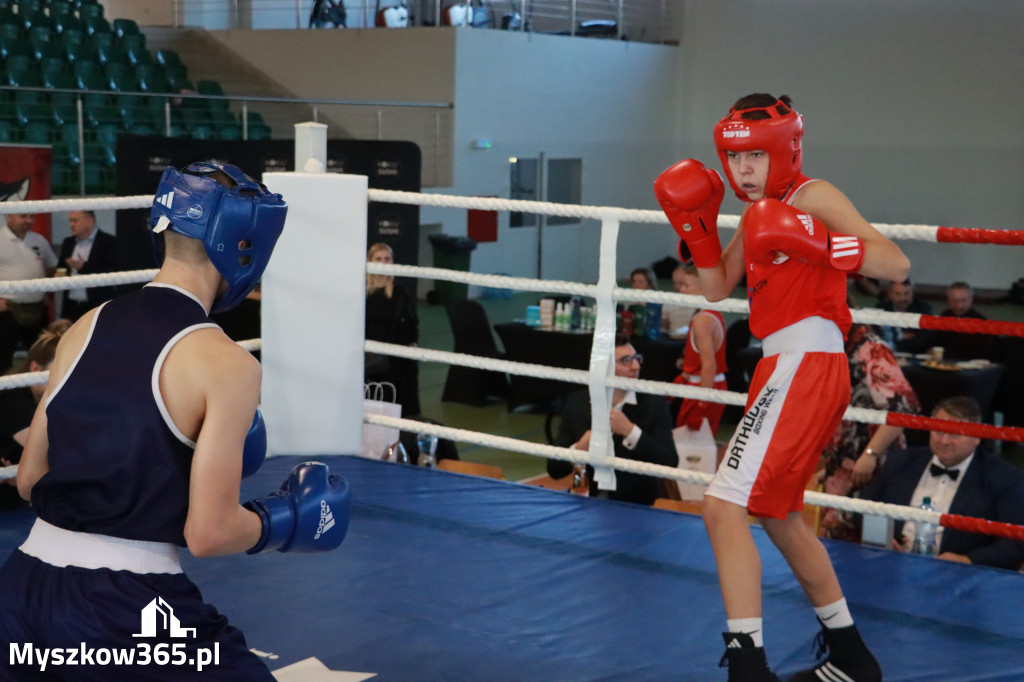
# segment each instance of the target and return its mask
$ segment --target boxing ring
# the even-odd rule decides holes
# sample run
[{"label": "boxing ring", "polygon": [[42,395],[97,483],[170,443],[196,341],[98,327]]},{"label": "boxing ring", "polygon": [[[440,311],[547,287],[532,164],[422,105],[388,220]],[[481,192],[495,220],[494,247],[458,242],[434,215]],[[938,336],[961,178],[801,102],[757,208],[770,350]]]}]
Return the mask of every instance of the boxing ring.
[{"label": "boxing ring", "polygon": [[[205,596],[245,632],[249,644],[282,679],[365,679],[327,671],[357,671],[381,680],[708,680],[726,676],[716,669],[725,617],[709,542],[699,517],[599,499],[582,498],[529,486],[340,455],[353,450],[326,448],[319,458],[350,480],[354,512],[348,537],[339,550],[321,555],[264,555],[185,560],[185,568]],[[1024,575],[824,540],[859,628],[891,680],[1024,680]],[[665,224],[661,212],[367,190],[366,200],[467,208],[554,213],[601,221],[601,273],[597,285],[524,279],[397,265],[367,264],[364,271],[595,298],[598,309],[590,371],[574,371],[366,341],[366,351],[575,382],[590,387],[597,414],[611,387],[743,405],[745,395],[696,387],[618,378],[611,370],[615,300],[648,301],[747,313],[746,301],[733,299],[710,304],[700,297],[619,288],[615,283],[615,249],[620,222]],[[771,665],[781,676],[811,666],[817,622],[788,567],[760,529],[753,529],[762,556],[766,639]],[[595,422],[589,453],[367,413],[362,421],[428,432],[445,438],[594,465],[599,479],[612,485],[616,469],[705,484],[711,476],[608,456],[608,423]],[[809,503],[1020,538],[1023,529],[808,491]],[[1024,325],[857,310],[855,322],[1024,336]],[[934,428],[1005,440],[1024,441],[1024,429],[962,423],[852,408],[845,418],[915,428]],[[921,226],[878,226],[891,238],[1021,244],[1020,233]],[[0,293],[146,282],[155,270],[0,284]],[[8,203],[3,213],[147,207],[153,197]],[[276,489],[298,459],[280,448],[255,476],[243,481],[242,500]],[[6,514],[0,527],[0,561],[23,540],[34,517],[30,509]],[[0,378],[0,389],[45,382],[45,372]],[[736,228],[737,216],[722,216],[719,226]],[[260,339],[242,345],[260,349]]]}]

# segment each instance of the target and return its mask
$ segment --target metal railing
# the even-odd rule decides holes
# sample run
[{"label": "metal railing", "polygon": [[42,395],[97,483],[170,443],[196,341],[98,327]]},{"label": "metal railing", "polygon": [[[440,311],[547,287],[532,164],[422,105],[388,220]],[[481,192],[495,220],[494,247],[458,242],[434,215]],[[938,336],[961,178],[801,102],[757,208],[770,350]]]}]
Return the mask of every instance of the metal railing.
[{"label": "metal railing", "polygon": [[[362,101],[268,97],[139,92],[0,86],[0,98],[6,101],[3,119],[10,143],[48,144],[54,147],[53,175],[55,194],[102,194],[112,192],[117,135],[123,134],[158,135],[204,139],[294,139],[294,123],[310,120],[327,124],[330,139],[409,140],[419,145],[423,156],[422,182],[425,187],[452,184],[452,103],[437,102]],[[226,102],[232,123],[201,117],[198,123],[189,118],[191,112],[205,110],[208,102]],[[50,97],[61,94],[74,97],[73,111],[68,97],[57,107]],[[77,178],[65,176],[72,171]]]},{"label": "metal railing", "polygon": [[[462,7],[470,6],[468,25],[483,28],[625,39],[643,42],[664,42],[670,38],[666,33],[667,0],[327,0],[344,10],[344,28],[366,28],[384,25],[382,11],[395,7],[404,7],[408,26],[436,26],[448,24],[447,16],[466,16]],[[211,30],[305,28],[310,27],[315,0],[195,0],[174,0],[173,25],[180,28],[197,27]],[[336,28],[335,22],[323,21],[319,28]],[[450,15],[446,12],[453,7],[457,10]]]}]

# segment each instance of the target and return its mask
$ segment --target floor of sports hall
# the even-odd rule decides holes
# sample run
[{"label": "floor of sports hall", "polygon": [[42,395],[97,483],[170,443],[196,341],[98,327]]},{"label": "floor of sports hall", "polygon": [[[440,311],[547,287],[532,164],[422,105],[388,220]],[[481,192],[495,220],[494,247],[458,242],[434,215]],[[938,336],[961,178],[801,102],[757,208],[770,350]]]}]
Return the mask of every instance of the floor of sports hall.
[{"label": "floor of sports hall", "polygon": [[[347,477],[353,493],[352,521],[344,544],[332,553],[184,558],[185,569],[207,599],[226,614],[281,682],[564,681],[609,681],[724,680],[727,672],[719,668],[724,620],[714,558],[698,516],[599,499],[584,498],[516,482],[543,472],[543,464],[527,456],[493,452],[460,444],[461,458],[503,466],[508,482],[354,457],[325,457],[332,470]],[[1024,575],[826,540],[826,545],[862,633],[891,681],[1024,680]],[[817,624],[797,582],[759,527],[753,530],[762,558],[766,644],[771,666],[783,677],[813,664]],[[542,415],[508,411],[499,402],[479,409],[440,401],[446,368],[424,364],[421,375],[424,413],[444,424],[544,442]],[[271,457],[257,474],[243,481],[242,500],[276,489],[300,457]],[[451,348],[446,316],[441,307],[421,306],[422,346]],[[34,517],[29,509],[6,514],[0,526],[0,561],[23,540]],[[484,300],[492,323],[519,318],[527,299],[518,296],[508,300]]]}]

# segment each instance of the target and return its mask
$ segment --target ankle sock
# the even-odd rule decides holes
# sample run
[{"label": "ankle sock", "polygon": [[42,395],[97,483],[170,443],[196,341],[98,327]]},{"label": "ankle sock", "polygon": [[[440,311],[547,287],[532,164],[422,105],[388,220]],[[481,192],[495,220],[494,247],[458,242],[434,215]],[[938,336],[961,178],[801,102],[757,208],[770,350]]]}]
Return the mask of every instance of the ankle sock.
[{"label": "ankle sock", "polygon": [[824,627],[830,629],[834,629],[852,626],[854,622],[844,597],[834,603],[820,607],[815,607],[814,611]]},{"label": "ankle sock", "polygon": [[727,620],[727,628],[729,632],[736,633],[742,633],[751,637],[755,647],[763,647],[762,618],[754,618],[732,619]]}]

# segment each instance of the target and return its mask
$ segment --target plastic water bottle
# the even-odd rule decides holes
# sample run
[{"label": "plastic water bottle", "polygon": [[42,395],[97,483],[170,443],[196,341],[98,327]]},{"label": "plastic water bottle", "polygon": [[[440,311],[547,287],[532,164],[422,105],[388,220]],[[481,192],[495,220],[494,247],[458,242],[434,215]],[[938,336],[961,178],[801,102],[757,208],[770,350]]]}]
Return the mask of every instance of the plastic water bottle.
[{"label": "plastic water bottle", "polygon": [[570,488],[570,492],[576,495],[589,496],[590,488],[590,483],[585,464],[575,464],[573,471],[573,475]]},{"label": "plastic water bottle", "polygon": [[582,325],[581,310],[581,299],[577,296],[573,296],[570,302],[570,319],[569,328],[574,331],[580,329]]},{"label": "plastic water bottle", "polygon": [[[937,554],[937,549],[936,536],[937,528],[935,524],[926,522],[915,522],[915,531],[911,549],[912,553],[933,556]],[[919,509],[933,512],[937,511],[931,503],[931,497],[925,497]]]},{"label": "plastic water bottle", "polygon": [[419,450],[417,465],[430,468],[436,468],[437,464],[436,455],[436,449],[438,441],[438,437],[431,434],[419,433],[417,436],[417,443]]}]

